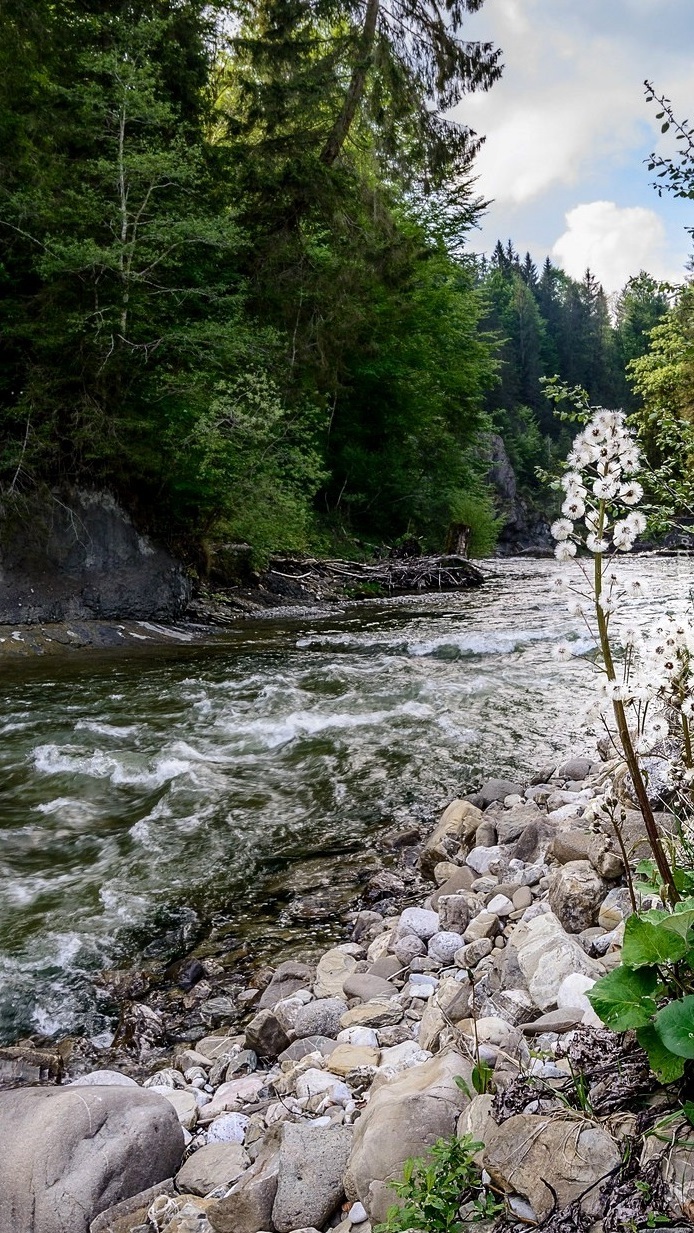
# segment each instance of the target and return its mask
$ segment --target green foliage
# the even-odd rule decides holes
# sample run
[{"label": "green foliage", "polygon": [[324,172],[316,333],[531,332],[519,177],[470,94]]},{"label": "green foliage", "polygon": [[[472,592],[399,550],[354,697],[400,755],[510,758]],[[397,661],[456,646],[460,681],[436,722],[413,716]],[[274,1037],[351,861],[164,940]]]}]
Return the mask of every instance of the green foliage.
[{"label": "green foliage", "polygon": [[673,910],[655,909],[631,915],[626,922],[621,966],[598,981],[588,995],[593,1007],[602,1020],[615,1031],[636,1029],[639,1042],[647,1053],[652,1070],[662,1083],[672,1083],[683,1077],[686,1062],[694,1058],[694,897],[688,897],[676,904]]},{"label": "green foliage", "polygon": [[[430,1149],[427,1157],[408,1160],[403,1169],[403,1180],[391,1184],[401,1200],[401,1206],[394,1206],[389,1210],[386,1222],[376,1227],[375,1233],[398,1233],[415,1228],[423,1230],[427,1233],[459,1233],[472,1222],[495,1216],[503,1209],[481,1183],[481,1168],[475,1163],[475,1156],[484,1146],[468,1135],[459,1138],[441,1139]],[[461,1222],[460,1211],[462,1204],[466,1205],[465,1223]]]},{"label": "green foliage", "polygon": [[8,0],[0,24],[0,130],[2,157],[0,196],[0,487],[23,490],[36,483],[105,485],[115,490],[142,521],[174,538],[236,536],[248,539],[258,554],[320,546],[327,530],[382,541],[412,531],[439,549],[459,508],[471,519],[478,552],[493,544],[493,521],[475,457],[484,390],[493,377],[492,348],[479,329],[481,309],[471,269],[445,246],[444,232],[460,245],[480,209],[462,172],[476,146],[468,130],[439,118],[464,90],[488,87],[498,75],[498,52],[459,40],[466,1],[444,20],[421,4],[403,6],[423,37],[414,44],[380,12],[369,62],[336,157],[324,157],[364,52],[361,6],[348,0],[241,0],[218,14],[199,0],[140,0],[134,5]]}]

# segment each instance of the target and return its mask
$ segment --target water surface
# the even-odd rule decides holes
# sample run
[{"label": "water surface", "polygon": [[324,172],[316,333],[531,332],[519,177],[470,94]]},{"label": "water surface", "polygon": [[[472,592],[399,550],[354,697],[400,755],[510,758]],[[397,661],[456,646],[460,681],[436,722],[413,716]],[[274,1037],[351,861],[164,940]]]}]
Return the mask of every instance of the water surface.
[{"label": "water surface", "polygon": [[[9,1040],[24,1032],[101,1034],[110,1024],[91,982],[98,968],[136,962],[139,956],[177,954],[211,922],[227,921],[239,936],[271,936],[296,895],[323,884],[355,887],[370,863],[370,842],[380,830],[436,810],[490,774],[518,775],[555,762],[570,749],[588,750],[579,714],[592,695],[591,640],[551,585],[559,570],[549,561],[487,562],[488,583],[478,591],[353,608],[346,613],[298,620],[243,622],[211,647],[144,648],[130,658],[86,652],[76,659],[5,665],[0,693],[0,1039]],[[690,561],[640,559],[637,570],[650,580],[652,594],[641,616],[647,622],[664,609],[683,609],[690,586]],[[552,658],[552,645],[570,639],[577,657],[562,665]]]}]

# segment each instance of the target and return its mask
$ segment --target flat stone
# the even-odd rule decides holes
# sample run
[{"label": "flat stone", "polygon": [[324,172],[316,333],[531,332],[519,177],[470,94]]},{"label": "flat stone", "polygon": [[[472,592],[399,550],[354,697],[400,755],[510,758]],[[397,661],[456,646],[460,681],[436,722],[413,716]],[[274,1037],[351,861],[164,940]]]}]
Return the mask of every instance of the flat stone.
[{"label": "flat stone", "polygon": [[352,974],[345,980],[343,988],[346,998],[360,998],[364,1001],[368,1001],[378,997],[389,997],[397,995],[396,987],[385,979],[369,974]]},{"label": "flat stone", "polygon": [[592,764],[589,759],[580,757],[575,757],[565,760],[559,767],[557,773],[560,778],[570,780],[584,780],[590,773]]},{"label": "flat stone", "polygon": [[314,1035],[300,1038],[294,1041],[278,1056],[278,1061],[283,1062],[287,1061],[298,1062],[310,1053],[318,1052],[325,1057],[329,1057],[336,1047],[336,1041],[331,1038],[319,1035]]},{"label": "flat stone", "polygon": [[176,1174],[184,1149],[184,1135],[171,1104],[154,1093],[126,1086],[100,1086],[29,1088],[0,1092],[0,1229],[9,1233],[88,1233],[89,1222],[101,1212]]},{"label": "flat stone", "polygon": [[433,895],[431,899],[433,909],[437,910],[441,897],[458,894],[462,891],[470,890],[475,879],[475,874],[468,866],[464,865],[457,868],[455,873],[452,873]]},{"label": "flat stone", "polygon": [[219,1114],[228,1111],[234,1111],[239,1104],[250,1104],[257,1098],[258,1093],[265,1083],[265,1076],[261,1074],[251,1074],[246,1076],[223,1083],[219,1086],[214,1094],[213,1099],[200,1110],[199,1115],[200,1120],[210,1122]]},{"label": "flat stone", "polygon": [[368,974],[371,976],[379,977],[385,980],[389,980],[393,977],[399,975],[402,971],[403,965],[395,955],[385,955],[370,966]]},{"label": "flat stone", "polygon": [[565,1007],[547,1012],[531,1022],[521,1024],[521,1031],[528,1036],[540,1035],[549,1032],[553,1032],[561,1034],[572,1030],[581,1025],[584,1013],[582,1009]]},{"label": "flat stone", "polygon": [[358,960],[352,955],[337,949],[332,949],[322,956],[317,966],[314,990],[316,997],[320,999],[342,996],[344,980],[348,978],[355,970]]},{"label": "flat stone", "polygon": [[343,1029],[360,1026],[379,1028],[398,1024],[403,1018],[403,1008],[397,1004],[388,1005],[384,1002],[369,1001],[346,1011],[341,1017],[340,1024]]},{"label": "flat stone", "polygon": [[376,1067],[379,1063],[380,1052],[377,1048],[363,1047],[347,1044],[339,1044],[330,1057],[330,1069],[332,1073],[345,1077],[351,1072],[362,1067]]},{"label": "flat stone", "polygon": [[243,1042],[243,1036],[230,1036],[212,1036],[206,1037],[197,1042],[197,1051],[210,1061],[216,1060],[224,1054],[228,1053],[237,1045]]},{"label": "flat stone", "polygon": [[219,1186],[230,1187],[245,1171],[251,1164],[250,1157],[240,1144],[219,1142],[203,1146],[191,1155],[176,1175],[176,1184],[179,1192],[192,1194],[204,1197]]},{"label": "flat stone", "polygon": [[314,974],[312,968],[305,964],[293,960],[289,960],[279,965],[269,984],[261,996],[258,1005],[259,1010],[272,1009],[277,1002],[288,997],[301,988],[308,988],[313,982]]}]

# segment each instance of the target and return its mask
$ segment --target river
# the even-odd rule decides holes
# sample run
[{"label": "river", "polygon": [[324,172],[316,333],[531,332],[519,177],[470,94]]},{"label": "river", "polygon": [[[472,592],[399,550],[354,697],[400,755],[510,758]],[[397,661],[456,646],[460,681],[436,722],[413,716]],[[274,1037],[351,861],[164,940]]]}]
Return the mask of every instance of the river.
[{"label": "river", "polygon": [[[129,657],[90,652],[71,658],[3,666],[0,697],[0,1041],[33,1031],[52,1036],[76,1031],[107,1044],[111,1022],[92,982],[101,967],[134,964],[143,956],[173,957],[211,928],[271,949],[310,928],[291,919],[295,897],[328,886],[336,896],[353,894],[372,864],[371,842],[381,831],[433,813],[488,775],[524,773],[591,747],[581,730],[581,711],[592,695],[591,640],[552,585],[560,569],[552,561],[514,560],[483,563],[488,582],[479,591],[352,607],[338,614],[242,622],[209,646],[144,647]],[[691,561],[640,558],[628,567],[648,580],[651,596],[639,611],[646,625],[662,610],[683,611],[691,583]],[[569,639],[576,657],[561,664],[552,657],[552,645]]]}]

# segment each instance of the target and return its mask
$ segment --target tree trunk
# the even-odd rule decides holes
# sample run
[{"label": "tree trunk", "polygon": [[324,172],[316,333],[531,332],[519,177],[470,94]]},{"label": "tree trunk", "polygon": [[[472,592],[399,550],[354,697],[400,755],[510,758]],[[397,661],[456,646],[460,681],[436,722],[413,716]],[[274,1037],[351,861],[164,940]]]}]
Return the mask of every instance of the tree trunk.
[{"label": "tree trunk", "polygon": [[359,42],[357,62],[354,67],[342,109],[335,122],[320,156],[321,161],[327,166],[332,166],[338,157],[348,134],[364,92],[368,70],[370,65],[380,4],[380,0],[367,0],[364,24]]}]

